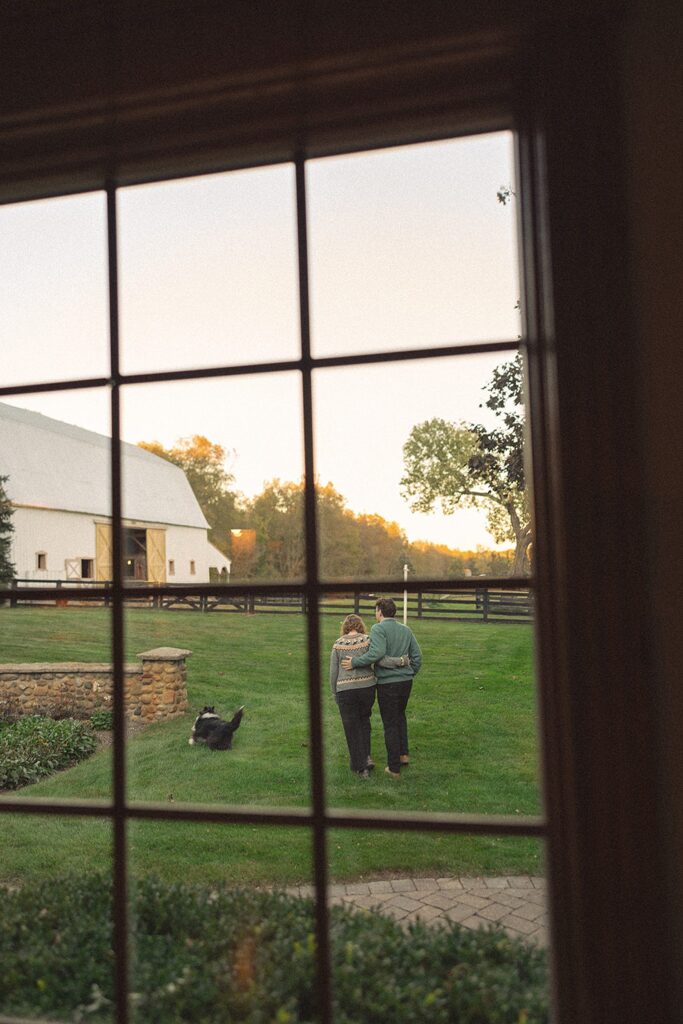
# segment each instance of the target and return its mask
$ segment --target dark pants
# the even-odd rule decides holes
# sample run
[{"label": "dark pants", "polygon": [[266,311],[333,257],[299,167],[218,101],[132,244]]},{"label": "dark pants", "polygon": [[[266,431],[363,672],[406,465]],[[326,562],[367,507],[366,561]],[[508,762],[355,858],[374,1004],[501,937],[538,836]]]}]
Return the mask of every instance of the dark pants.
[{"label": "dark pants", "polygon": [[378,702],[383,724],[388,766],[391,772],[401,772],[400,756],[409,754],[407,722],[405,713],[412,687],[412,678],[390,683],[378,684]]},{"label": "dark pants", "polygon": [[345,734],[350,757],[350,766],[352,771],[357,772],[365,770],[370,753],[371,739],[371,730],[370,717],[375,698],[375,686],[337,693],[338,705]]}]

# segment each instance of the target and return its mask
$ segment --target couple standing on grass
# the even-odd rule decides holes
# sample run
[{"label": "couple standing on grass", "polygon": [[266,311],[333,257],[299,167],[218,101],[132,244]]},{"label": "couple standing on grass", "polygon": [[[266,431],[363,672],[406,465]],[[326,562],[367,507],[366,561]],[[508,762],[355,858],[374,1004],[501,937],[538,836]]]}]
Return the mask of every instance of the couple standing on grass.
[{"label": "couple standing on grass", "polygon": [[376,691],[383,724],[388,763],[385,770],[392,779],[400,779],[401,768],[409,763],[409,756],[406,711],[414,677],[421,667],[422,659],[420,648],[411,630],[395,620],[396,606],[392,599],[382,598],[376,602],[375,613],[376,622],[368,636],[361,616],[350,614],[342,624],[342,635],[333,645],[330,663],[330,684],[339,708],[349,751],[351,769],[365,780],[375,766],[371,756],[371,731],[370,718]]}]

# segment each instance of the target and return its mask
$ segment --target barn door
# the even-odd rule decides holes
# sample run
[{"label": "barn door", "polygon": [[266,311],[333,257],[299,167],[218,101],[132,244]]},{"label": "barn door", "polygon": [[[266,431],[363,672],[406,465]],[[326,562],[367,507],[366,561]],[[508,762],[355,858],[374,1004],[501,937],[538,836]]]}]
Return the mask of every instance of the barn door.
[{"label": "barn door", "polygon": [[66,579],[81,579],[81,559],[65,559],[65,571]]},{"label": "barn door", "polygon": [[112,565],[112,532],[110,524],[96,523],[96,579],[99,581],[111,580],[113,572]]},{"label": "barn door", "polygon": [[166,559],[165,530],[147,529],[147,568],[148,578],[151,583],[166,583]]}]

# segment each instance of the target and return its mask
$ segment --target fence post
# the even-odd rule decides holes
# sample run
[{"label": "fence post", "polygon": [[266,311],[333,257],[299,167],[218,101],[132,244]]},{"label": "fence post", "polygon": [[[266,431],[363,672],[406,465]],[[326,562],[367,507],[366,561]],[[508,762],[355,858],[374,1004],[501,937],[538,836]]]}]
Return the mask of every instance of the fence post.
[{"label": "fence post", "polygon": [[417,618],[420,619],[422,618],[423,606],[423,595],[421,591],[417,593]]},{"label": "fence post", "polygon": [[306,593],[301,593],[301,612],[306,615],[307,610],[307,606]]},{"label": "fence post", "polygon": [[251,614],[255,614],[255,597],[252,593],[252,595],[247,595],[246,602],[246,609],[247,613]]},{"label": "fence post", "polygon": [[483,593],[483,621],[487,623],[489,616],[489,592],[488,588],[484,588]]},{"label": "fence post", "polygon": [[354,591],[354,614],[360,615],[360,591]]},{"label": "fence post", "polygon": [[[14,608],[17,607],[17,595],[13,594],[10,599],[10,607]],[[18,585],[18,580],[13,578],[10,582],[11,587],[16,588]]]}]

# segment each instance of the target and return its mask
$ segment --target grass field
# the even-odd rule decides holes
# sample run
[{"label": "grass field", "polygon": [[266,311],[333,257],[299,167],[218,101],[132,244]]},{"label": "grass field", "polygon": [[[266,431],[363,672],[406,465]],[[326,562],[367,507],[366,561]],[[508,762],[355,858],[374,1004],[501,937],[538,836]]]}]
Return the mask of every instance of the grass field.
[{"label": "grass field", "polygon": [[[539,812],[531,626],[422,622],[413,624],[424,654],[424,667],[415,684],[409,708],[412,764],[398,784],[384,776],[381,722],[376,707],[373,716],[373,752],[379,768],[368,782],[350,774],[341,723],[327,684],[327,653],[340,628],[336,617],[322,617],[326,793],[331,807],[343,808],[522,814]],[[188,691],[192,710],[210,702],[226,715],[242,703],[248,707],[232,751],[218,753],[186,743],[193,716],[148,728],[126,744],[130,799],[267,806],[308,806],[310,787],[306,670],[306,619],[302,616],[207,614],[133,609],[126,613],[126,648],[131,661],[137,653],[162,644],[190,649]],[[130,822],[129,843],[132,870],[172,879],[275,883],[306,882],[311,879],[311,838],[306,828]],[[541,873],[541,844],[531,839],[435,835],[336,829],[328,834],[330,876],[344,880],[390,873],[449,874]],[[0,880],[36,878],[109,864],[111,837],[108,821],[6,814],[0,841]],[[110,661],[110,614],[102,608],[0,609],[0,661]],[[111,750],[105,749],[77,767],[19,791],[22,797],[108,797],[111,790]]]}]

